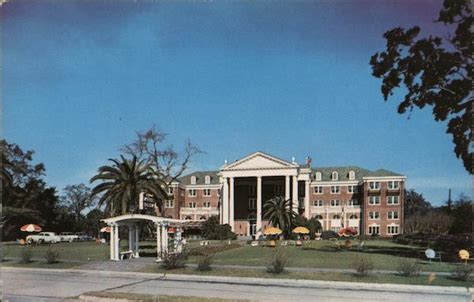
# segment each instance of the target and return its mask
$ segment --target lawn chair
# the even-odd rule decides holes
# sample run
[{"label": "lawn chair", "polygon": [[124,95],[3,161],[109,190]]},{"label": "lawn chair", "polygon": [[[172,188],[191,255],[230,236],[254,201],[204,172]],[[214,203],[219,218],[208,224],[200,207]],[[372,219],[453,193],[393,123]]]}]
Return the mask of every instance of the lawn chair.
[{"label": "lawn chair", "polygon": [[302,246],[302,241],[301,240],[297,240],[296,242],[296,246]]},{"label": "lawn chair", "polygon": [[276,243],[275,240],[271,240],[268,245],[270,247],[276,247]]},{"label": "lawn chair", "polygon": [[361,241],[363,242],[360,242],[358,246],[358,250],[363,250],[365,245],[365,241]]},{"label": "lawn chair", "polygon": [[252,241],[251,244],[252,247],[258,246],[259,244],[259,242],[257,241]]},{"label": "lawn chair", "polygon": [[288,245],[288,241],[283,241],[279,244],[282,246],[287,246]]}]

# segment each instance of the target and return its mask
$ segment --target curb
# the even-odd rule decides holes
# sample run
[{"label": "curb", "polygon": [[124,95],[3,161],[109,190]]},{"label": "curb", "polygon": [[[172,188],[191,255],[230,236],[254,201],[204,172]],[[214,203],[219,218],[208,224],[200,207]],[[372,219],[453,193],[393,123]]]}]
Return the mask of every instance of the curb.
[{"label": "curb", "polygon": [[426,293],[444,295],[454,295],[468,297],[474,295],[474,288],[459,287],[414,285],[375,283],[349,282],[312,280],[296,279],[281,279],[242,277],[212,276],[206,276],[182,274],[173,274],[133,272],[103,271],[74,269],[51,269],[31,268],[3,267],[2,270],[11,270],[34,271],[64,273],[91,274],[109,276],[142,278],[147,279],[161,279],[165,281],[202,282],[220,284],[234,284],[254,286],[267,286],[290,287],[309,288],[332,289],[338,289],[343,288],[347,290],[362,291],[370,291],[375,292],[386,291],[388,286],[390,291],[401,293],[418,293],[422,294]]}]

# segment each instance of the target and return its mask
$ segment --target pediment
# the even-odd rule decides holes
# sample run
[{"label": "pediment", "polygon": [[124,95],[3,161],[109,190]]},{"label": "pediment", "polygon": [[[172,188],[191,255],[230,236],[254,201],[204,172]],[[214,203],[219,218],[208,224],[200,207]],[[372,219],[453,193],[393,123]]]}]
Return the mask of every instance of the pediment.
[{"label": "pediment", "polygon": [[277,169],[294,168],[298,165],[287,161],[282,160],[273,156],[266,154],[262,152],[256,152],[224,167],[222,170],[243,170],[266,169]]}]

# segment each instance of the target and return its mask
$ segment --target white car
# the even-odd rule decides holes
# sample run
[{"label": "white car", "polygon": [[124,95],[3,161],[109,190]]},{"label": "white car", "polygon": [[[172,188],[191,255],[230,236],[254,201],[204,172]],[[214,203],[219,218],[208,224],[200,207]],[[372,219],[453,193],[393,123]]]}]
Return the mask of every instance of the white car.
[{"label": "white car", "polygon": [[61,241],[61,238],[58,236],[53,232],[42,232],[36,235],[28,235],[26,238],[26,242],[31,244],[32,243],[57,243]]},{"label": "white car", "polygon": [[59,234],[59,235],[61,242],[68,242],[79,241],[79,236],[74,234],[75,233],[67,232],[63,232]]}]

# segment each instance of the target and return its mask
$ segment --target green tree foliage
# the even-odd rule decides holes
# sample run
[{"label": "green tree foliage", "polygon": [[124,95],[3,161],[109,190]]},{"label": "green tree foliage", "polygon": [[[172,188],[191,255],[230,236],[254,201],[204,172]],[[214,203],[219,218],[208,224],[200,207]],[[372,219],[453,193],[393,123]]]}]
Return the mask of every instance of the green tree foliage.
[{"label": "green tree foliage", "polygon": [[61,198],[62,205],[66,206],[70,212],[74,215],[76,222],[80,221],[82,217],[82,212],[88,208],[93,207],[96,200],[92,195],[92,190],[83,183],[75,185],[70,185],[66,186],[63,190],[64,194]]},{"label": "green tree foliage", "polygon": [[285,199],[281,196],[277,196],[269,200],[264,203],[264,218],[269,220],[272,225],[281,229],[287,237],[291,232],[292,223],[296,216],[294,212],[291,208],[292,201],[289,199]]},{"label": "green tree foliage", "polygon": [[455,147],[454,151],[457,157],[462,159],[465,168],[470,174],[474,173],[472,165],[473,152],[472,145],[472,125],[473,103],[472,85],[473,77],[473,47],[471,31],[473,20],[470,4],[468,0],[445,0],[437,22],[441,22],[450,27],[455,27],[454,33],[448,38],[443,38],[435,36],[419,37],[420,30],[418,26],[408,29],[398,27],[385,32],[384,37],[387,41],[386,50],[372,56],[370,62],[374,76],[383,79],[381,89],[385,101],[392,95],[395,89],[403,85],[408,91],[398,107],[398,112],[402,114],[415,107],[422,108],[426,106],[431,106],[435,121],[449,121],[447,125],[447,133],[452,135]]},{"label": "green tree foliage", "polygon": [[408,218],[418,213],[419,214],[423,214],[432,209],[432,208],[431,204],[427,201],[425,199],[423,195],[418,193],[413,189],[409,189],[411,190],[405,190],[404,192],[405,196],[404,213],[405,217]]},{"label": "green tree foliage", "polygon": [[220,225],[218,216],[211,216],[202,224],[201,231],[203,237],[210,240],[223,240],[232,239],[232,240],[236,239],[236,234],[232,232],[230,225],[226,224]]},{"label": "green tree foliage", "polygon": [[39,224],[48,229],[53,230],[58,226],[55,221],[57,214],[58,199],[55,188],[47,186],[41,177],[45,174],[45,169],[43,163],[33,164],[33,159],[34,151],[23,151],[18,145],[2,140],[0,144],[2,155],[2,233],[4,240],[8,240],[18,238],[25,235],[18,229],[23,225],[29,223],[34,223]]},{"label": "green tree foliage", "polygon": [[143,160],[139,161],[135,155],[132,159],[127,159],[121,155],[121,160],[109,159],[113,164],[110,166],[101,166],[98,170],[98,174],[91,178],[90,182],[101,181],[101,183],[94,187],[92,191],[92,196],[100,196],[98,203],[99,207],[105,204],[107,212],[113,215],[120,213],[134,212],[138,211],[139,194],[143,192],[152,196],[155,201],[161,207],[162,201],[167,195],[163,188],[162,178],[156,177],[155,172],[151,169],[149,164],[143,162]]},{"label": "green tree foliage", "polygon": [[474,217],[472,200],[468,196],[461,194],[457,200],[453,203],[452,208],[450,212],[450,216],[451,216],[453,220],[449,232],[451,234],[467,234],[472,233],[472,229],[473,225]]}]

